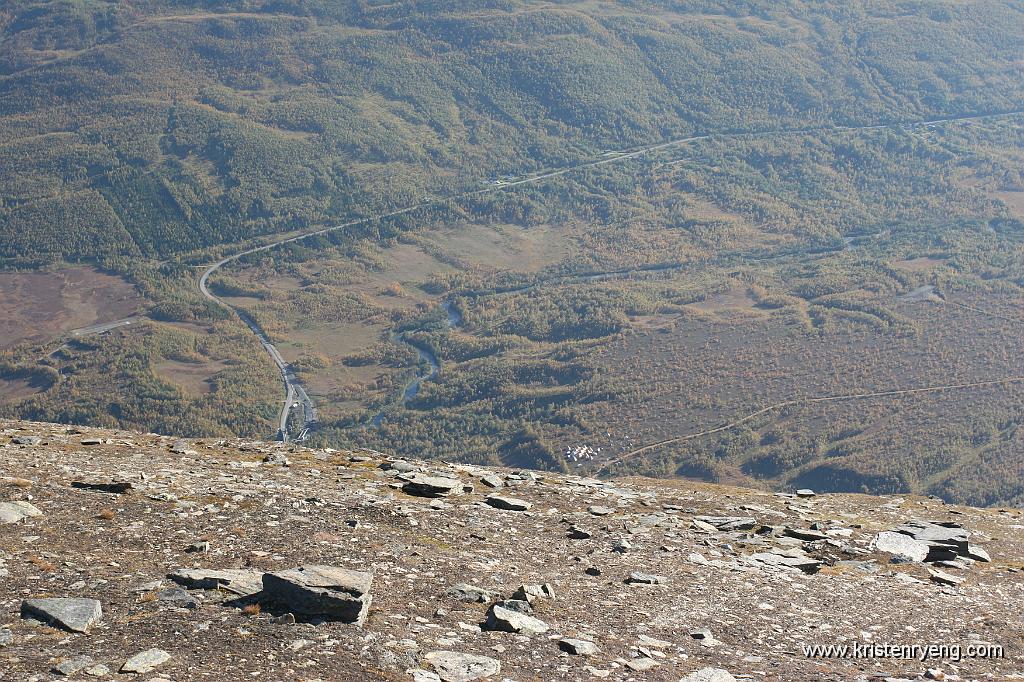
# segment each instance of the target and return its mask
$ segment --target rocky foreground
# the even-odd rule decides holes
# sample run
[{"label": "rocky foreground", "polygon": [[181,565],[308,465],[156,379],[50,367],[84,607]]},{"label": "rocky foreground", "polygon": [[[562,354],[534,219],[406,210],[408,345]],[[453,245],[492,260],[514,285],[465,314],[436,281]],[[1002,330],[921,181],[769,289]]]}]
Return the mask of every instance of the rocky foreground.
[{"label": "rocky foreground", "polygon": [[[676,481],[634,479],[602,481],[541,473],[400,460],[375,452],[332,451],[236,440],[186,441],[160,436],[0,420],[0,679],[283,680],[677,680],[711,682],[739,680],[1024,679],[1024,577],[1023,512],[956,507],[931,499],[845,495],[777,494]],[[849,647],[844,651],[807,653],[814,645]]]}]

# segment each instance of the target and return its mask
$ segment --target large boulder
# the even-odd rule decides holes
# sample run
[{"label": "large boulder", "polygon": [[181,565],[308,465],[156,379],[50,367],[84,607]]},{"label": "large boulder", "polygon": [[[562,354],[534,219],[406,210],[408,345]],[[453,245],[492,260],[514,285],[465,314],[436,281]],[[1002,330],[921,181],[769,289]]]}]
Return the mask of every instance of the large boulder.
[{"label": "large boulder", "polygon": [[371,600],[370,591],[373,574],[332,566],[307,565],[287,570],[262,575],[264,596],[281,603],[294,613],[323,617],[333,620],[361,625],[365,619]]},{"label": "large boulder", "polygon": [[923,562],[928,555],[930,549],[928,544],[904,534],[890,531],[883,531],[876,536],[872,544],[874,549],[887,553],[906,557],[916,562]]},{"label": "large boulder", "polygon": [[951,522],[911,521],[896,528],[895,532],[905,535],[925,544],[929,547],[929,552],[924,561],[930,562],[949,561],[961,556],[981,561],[990,561],[990,557],[985,550],[969,542],[970,533],[960,525]]},{"label": "large boulder", "polygon": [[21,605],[21,614],[23,618],[31,618],[75,632],[87,632],[89,628],[102,618],[102,608],[100,602],[94,599],[82,598],[38,598],[23,601]]}]

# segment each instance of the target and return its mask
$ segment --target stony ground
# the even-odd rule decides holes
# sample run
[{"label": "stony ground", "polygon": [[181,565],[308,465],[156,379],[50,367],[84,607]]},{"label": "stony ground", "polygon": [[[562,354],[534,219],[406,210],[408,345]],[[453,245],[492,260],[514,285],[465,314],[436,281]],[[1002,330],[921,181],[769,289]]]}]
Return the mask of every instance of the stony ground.
[{"label": "stony ground", "polygon": [[[1022,600],[1024,596],[1024,516],[1021,511],[953,507],[932,499],[835,495],[781,495],[683,482],[638,479],[599,481],[537,473],[396,460],[379,453],[320,450],[242,441],[187,441],[159,436],[0,420],[0,521],[0,641],[0,680],[57,679],[59,666],[73,679],[269,680],[591,680],[726,680],[1024,679]],[[299,607],[259,593],[242,597],[225,589],[185,589],[167,576],[178,569],[248,569],[253,577],[311,564],[372,572],[371,603],[362,626],[292,612]],[[970,532],[971,545],[988,551],[991,562],[958,559],[939,566],[876,550],[876,535],[912,521],[954,522]],[[807,657],[804,645],[1002,645],[1003,657],[917,660]],[[96,599],[103,616],[82,634],[22,616],[24,600],[43,597]],[[137,664],[145,673],[118,672],[129,658],[154,648]]]}]

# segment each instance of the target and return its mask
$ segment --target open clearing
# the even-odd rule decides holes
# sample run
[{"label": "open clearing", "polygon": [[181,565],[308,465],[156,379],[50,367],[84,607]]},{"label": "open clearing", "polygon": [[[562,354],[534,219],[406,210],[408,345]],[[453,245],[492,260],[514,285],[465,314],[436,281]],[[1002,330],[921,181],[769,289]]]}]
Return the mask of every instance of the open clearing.
[{"label": "open clearing", "polygon": [[47,386],[39,381],[28,378],[0,375],[0,403],[16,403],[46,390]]},{"label": "open clearing", "polygon": [[41,343],[59,336],[69,330],[128,317],[142,311],[145,303],[132,285],[122,279],[85,267],[70,267],[51,272],[14,272],[0,273],[0,349],[10,348],[24,342]]},{"label": "open clearing", "polygon": [[756,310],[757,301],[751,296],[749,290],[745,288],[735,287],[724,292],[710,296],[706,300],[696,303],[686,305],[685,308],[706,314],[721,315],[725,313],[744,311],[748,313]]},{"label": "open clearing", "polygon": [[218,360],[212,360],[196,362],[186,362],[175,360],[165,359],[156,365],[155,370],[159,376],[181,387],[186,394],[195,397],[211,393],[213,389],[211,381],[213,376],[227,367],[228,363]]},{"label": "open clearing", "polygon": [[945,259],[930,257],[917,257],[917,258],[902,260],[893,262],[893,266],[899,269],[911,272],[921,272],[928,271],[945,263]]}]

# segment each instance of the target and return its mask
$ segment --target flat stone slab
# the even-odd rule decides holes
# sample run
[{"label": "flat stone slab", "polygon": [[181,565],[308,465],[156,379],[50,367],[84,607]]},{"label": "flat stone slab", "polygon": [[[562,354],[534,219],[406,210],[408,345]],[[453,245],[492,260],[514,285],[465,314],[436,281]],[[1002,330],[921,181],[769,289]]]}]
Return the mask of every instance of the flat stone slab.
[{"label": "flat stone slab", "polygon": [[38,598],[23,601],[21,607],[21,617],[26,618],[33,618],[42,622],[76,632],[85,632],[102,618],[102,609],[101,604],[98,600],[85,598]]},{"label": "flat stone slab", "polygon": [[16,523],[26,518],[42,516],[42,512],[32,504],[22,501],[13,501],[0,503],[0,524],[11,524]]},{"label": "flat stone slab", "polygon": [[167,575],[170,579],[186,588],[207,590],[222,589],[241,596],[248,596],[260,592],[263,588],[263,571],[247,569],[222,569],[218,570],[204,569],[193,569],[181,568]]},{"label": "flat stone slab", "polygon": [[875,550],[895,555],[905,556],[916,562],[923,562],[928,555],[930,548],[928,544],[901,533],[890,531],[883,531],[876,536],[872,544]]},{"label": "flat stone slab", "polygon": [[679,682],[737,682],[736,678],[726,670],[718,668],[705,667],[684,676]]},{"label": "flat stone slab", "polygon": [[371,601],[369,593],[373,574],[332,566],[307,565],[301,567],[263,575],[263,593],[268,597],[281,603],[295,613],[321,616],[347,623],[363,624]]},{"label": "flat stone slab", "polygon": [[692,521],[710,525],[721,531],[727,531],[748,530],[754,528],[757,524],[756,520],[752,517],[724,516],[695,516]]},{"label": "flat stone slab", "polygon": [[532,504],[523,500],[515,498],[497,495],[490,495],[485,498],[485,502],[490,506],[498,509],[510,511],[528,511],[532,506]]},{"label": "flat stone slab", "polygon": [[487,603],[497,598],[500,595],[496,592],[464,583],[459,583],[448,588],[445,592],[448,596],[452,597],[460,601],[467,602]]},{"label": "flat stone slab", "polygon": [[420,473],[401,474],[399,478],[406,482],[401,489],[408,494],[423,497],[439,497],[460,493],[464,484],[458,479],[428,475]]},{"label": "flat stone slab", "polygon": [[439,678],[444,682],[470,682],[481,679],[485,679],[499,674],[501,669],[500,662],[492,658],[477,655],[448,651],[432,651],[425,655],[424,660],[433,667]]},{"label": "flat stone slab", "polygon": [[925,562],[932,562],[952,560],[958,557],[966,557],[981,561],[991,561],[988,553],[982,548],[969,542],[970,533],[958,524],[950,522],[911,521],[896,528],[895,532],[908,536],[929,546],[930,550]]},{"label": "flat stone slab", "polygon": [[661,585],[668,583],[668,578],[662,576],[640,572],[633,572],[626,578],[625,583],[630,584]]},{"label": "flat stone slab", "polygon": [[747,558],[753,561],[771,567],[797,570],[807,573],[815,573],[821,568],[821,561],[798,553],[788,553],[780,551],[775,552],[765,552],[752,554]]},{"label": "flat stone slab", "polygon": [[71,676],[86,668],[90,667],[95,662],[92,657],[85,655],[80,655],[64,660],[52,668],[52,672],[65,676]]},{"label": "flat stone slab", "polygon": [[167,652],[157,648],[152,648],[134,655],[123,664],[119,670],[122,673],[147,673],[170,660],[171,656]]},{"label": "flat stone slab", "polygon": [[586,656],[593,655],[599,652],[598,646],[591,641],[571,638],[562,638],[558,644],[560,649],[572,655],[581,655]]}]

